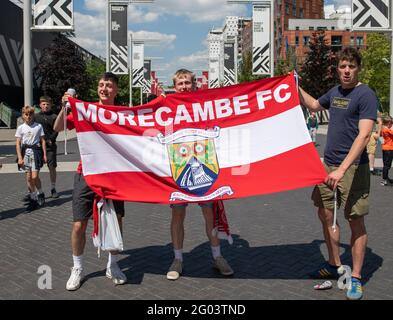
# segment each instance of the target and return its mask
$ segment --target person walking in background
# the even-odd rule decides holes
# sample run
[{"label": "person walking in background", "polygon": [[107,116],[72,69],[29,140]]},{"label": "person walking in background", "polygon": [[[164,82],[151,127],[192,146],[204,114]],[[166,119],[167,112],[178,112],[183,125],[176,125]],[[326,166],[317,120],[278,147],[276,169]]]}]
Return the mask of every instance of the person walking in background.
[{"label": "person walking in background", "polygon": [[393,142],[392,117],[389,116],[385,116],[382,121],[383,126],[381,135],[382,135],[384,141],[382,145],[383,163],[383,169],[381,185],[384,186],[393,186],[393,180],[389,178],[389,171],[391,167],[392,163],[393,155]]},{"label": "person walking in background", "polygon": [[311,112],[310,115],[307,120],[307,127],[308,129],[313,143],[316,144],[316,138],[318,127],[318,121],[315,112]]},{"label": "person walking in background", "polygon": [[35,117],[36,122],[42,125],[45,135],[47,162],[48,170],[49,168],[51,187],[51,194],[52,198],[59,198],[58,194],[56,190],[56,180],[57,172],[56,174],[57,160],[57,146],[56,141],[58,134],[53,128],[57,116],[52,110],[52,99],[47,96],[41,96],[40,99],[40,103],[39,105],[41,110]]},{"label": "person walking in background", "polygon": [[373,166],[375,166],[375,155],[378,142],[380,136],[379,131],[377,126],[376,126],[374,131],[371,134],[369,143],[367,145],[367,152],[369,160],[370,168],[370,173],[374,175],[376,175],[378,174],[377,169]]},{"label": "person walking in background", "polygon": [[41,125],[34,121],[34,108],[30,106],[26,106],[22,108],[22,116],[24,123],[17,128],[15,136],[16,138],[16,148],[18,164],[19,167],[25,169],[27,185],[29,192],[29,203],[26,211],[31,211],[36,209],[40,206],[43,206],[45,202],[45,196],[42,190],[39,174],[40,169],[47,160],[46,153],[46,146],[43,129]]}]

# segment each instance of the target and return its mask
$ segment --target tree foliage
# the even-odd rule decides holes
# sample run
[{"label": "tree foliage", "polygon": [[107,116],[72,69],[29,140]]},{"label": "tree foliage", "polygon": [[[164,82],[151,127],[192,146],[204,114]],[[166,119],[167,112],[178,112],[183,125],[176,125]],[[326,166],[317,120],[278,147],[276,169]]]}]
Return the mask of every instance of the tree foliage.
[{"label": "tree foliage", "polygon": [[318,31],[313,33],[309,46],[310,48],[306,55],[306,59],[301,69],[301,84],[302,88],[315,98],[317,98],[321,96],[338,83],[335,58],[330,46],[327,45],[324,31]]},{"label": "tree foliage", "polygon": [[59,105],[63,94],[69,87],[74,87],[81,96],[85,95],[87,91],[89,81],[86,69],[86,63],[79,48],[63,35],[58,33],[50,46],[43,50],[43,52],[38,64],[34,69],[34,74],[37,79],[41,79],[40,89],[42,90],[44,94],[49,96],[53,99],[54,105]]},{"label": "tree foliage", "polygon": [[[89,87],[86,96],[81,98],[87,101],[91,101],[94,102],[98,100],[97,88],[97,84],[101,77],[105,72],[106,67],[104,62],[96,59],[97,60],[91,60],[87,65],[87,72],[89,80]],[[115,105],[122,105],[129,106],[129,75],[120,75],[119,77],[118,94],[115,100]],[[140,92],[139,88],[133,88],[133,105],[140,105]]]},{"label": "tree foliage", "polygon": [[291,47],[288,47],[285,59],[283,58],[279,58],[275,67],[275,75],[286,75],[287,73],[297,69],[297,61],[296,56],[295,49]]},{"label": "tree foliage", "polygon": [[258,76],[252,75],[252,53],[250,52],[244,52],[242,56],[242,62],[240,63],[238,75],[238,83],[248,82],[259,79],[265,78],[268,76]]},{"label": "tree foliage", "polygon": [[85,95],[83,96],[80,95],[80,98],[86,101],[93,102],[94,102],[98,101],[97,86],[100,77],[104,74],[105,70],[105,62],[102,61],[97,59],[93,59],[87,63],[86,66],[86,70],[88,77],[88,88]]},{"label": "tree foliage", "polygon": [[374,89],[381,103],[384,112],[389,112],[389,97],[390,89],[389,85],[390,81],[390,68],[388,64],[390,53],[390,44],[386,35],[378,33],[371,33],[367,35],[367,48],[362,51],[362,70],[360,76],[360,81],[364,82]]}]

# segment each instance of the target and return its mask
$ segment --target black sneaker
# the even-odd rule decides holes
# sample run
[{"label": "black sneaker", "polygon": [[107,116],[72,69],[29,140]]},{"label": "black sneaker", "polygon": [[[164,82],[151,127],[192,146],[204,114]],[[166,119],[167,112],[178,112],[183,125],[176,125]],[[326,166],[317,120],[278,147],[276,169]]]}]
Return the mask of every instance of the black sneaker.
[{"label": "black sneaker", "polygon": [[35,200],[30,200],[30,201],[27,207],[26,206],[26,211],[29,212],[33,211],[39,208],[39,205],[37,201]]},{"label": "black sneaker", "polygon": [[54,198],[59,198],[59,196],[55,188],[52,188],[51,191],[51,197]]},{"label": "black sneaker", "polygon": [[393,186],[393,184],[390,179],[386,180],[382,180],[381,183],[382,186]]},{"label": "black sneaker", "polygon": [[308,274],[309,278],[314,279],[337,279],[339,278],[339,274],[338,269],[340,267],[330,265],[327,261],[321,267],[314,271]]},{"label": "black sneaker", "polygon": [[45,194],[43,193],[39,193],[41,194],[38,194],[37,199],[37,203],[38,201],[39,206],[43,206],[45,203]]}]

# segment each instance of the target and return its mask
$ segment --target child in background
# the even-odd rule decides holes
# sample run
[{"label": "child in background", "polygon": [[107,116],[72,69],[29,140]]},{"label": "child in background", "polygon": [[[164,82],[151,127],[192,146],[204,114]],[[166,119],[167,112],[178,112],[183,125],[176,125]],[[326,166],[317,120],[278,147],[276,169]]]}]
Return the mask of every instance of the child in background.
[{"label": "child in background", "polygon": [[34,108],[30,106],[26,106],[22,108],[22,116],[24,123],[17,128],[15,136],[16,138],[16,149],[18,161],[18,165],[26,171],[26,177],[28,189],[30,193],[30,200],[26,211],[31,211],[36,209],[45,203],[45,197],[41,188],[41,182],[39,176],[39,171],[46,159],[46,146],[44,136],[44,132],[42,126],[34,121]]},{"label": "child in background", "polygon": [[378,128],[376,127],[374,132],[371,133],[370,139],[368,144],[367,145],[367,152],[369,160],[370,168],[370,173],[374,175],[377,175],[377,169],[374,168],[375,160],[376,147],[377,147],[378,140],[380,136],[380,134]]},{"label": "child in background", "polygon": [[381,134],[383,138],[384,142],[382,145],[383,161],[383,168],[382,179],[381,185],[386,186],[393,186],[393,181],[389,177],[389,171],[391,167],[392,163],[393,155],[393,141],[392,118],[389,116],[385,116],[382,121],[383,126]]},{"label": "child in background", "polygon": [[316,144],[316,138],[318,127],[318,121],[315,112],[311,112],[311,113],[307,120],[307,127],[308,129],[313,143]]}]

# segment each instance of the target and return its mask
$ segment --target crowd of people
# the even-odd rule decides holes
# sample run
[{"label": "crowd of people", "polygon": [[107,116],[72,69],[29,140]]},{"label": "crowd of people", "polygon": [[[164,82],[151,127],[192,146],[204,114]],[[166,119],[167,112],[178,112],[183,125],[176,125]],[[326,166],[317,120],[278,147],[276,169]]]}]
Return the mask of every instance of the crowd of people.
[{"label": "crowd of people", "polygon": [[[388,174],[392,163],[393,151],[393,141],[392,118],[388,116],[377,116],[377,98],[373,90],[360,82],[358,77],[361,66],[361,58],[356,49],[348,48],[338,54],[338,65],[337,70],[340,83],[317,100],[300,87],[299,94],[301,102],[311,113],[306,123],[315,144],[318,125],[316,112],[329,109],[330,115],[324,159],[327,176],[323,184],[315,186],[311,197],[317,209],[328,251],[328,260],[309,276],[320,279],[338,278],[341,265],[339,250],[340,238],[340,224],[334,225],[334,202],[337,197],[337,206],[342,206],[351,231],[351,242],[353,267],[350,286],[346,294],[348,299],[355,300],[363,297],[362,270],[368,238],[364,218],[369,212],[370,174],[377,172],[374,167],[375,151],[378,142],[383,137],[383,168],[381,184],[385,186],[393,184]],[[51,197],[58,197],[56,189],[56,139],[58,133],[66,128],[74,129],[73,113],[67,115],[66,106],[71,93],[67,90],[62,99],[62,108],[57,116],[51,112],[52,103],[50,98],[45,96],[40,99],[41,112],[34,117],[34,108],[27,106],[23,108],[22,115],[24,122],[16,131],[18,164],[26,173],[28,193],[26,199],[29,203],[28,211],[43,205],[45,197],[38,173],[45,162],[49,167],[51,185]],[[86,242],[86,229],[93,210],[94,194],[84,180],[81,161],[74,176],[72,209],[73,213],[73,223],[71,235],[71,242],[73,265],[69,279],[66,285],[67,290],[77,290],[81,285],[84,274],[83,254]],[[187,204],[171,204],[172,216],[170,230],[173,248],[174,259],[166,275],[167,280],[178,280],[183,271],[183,258],[184,224]],[[235,273],[221,253],[219,239],[213,235],[213,202],[199,202],[205,222],[205,230],[210,243],[214,266],[223,276],[230,276]],[[110,72],[103,75],[98,82],[97,91],[99,99],[98,103],[104,105],[113,105],[118,91],[118,77]],[[180,69],[174,74],[173,83],[176,93],[190,92],[195,90],[195,76],[190,70]],[[109,252],[106,274],[115,284],[121,285],[127,282],[127,278],[118,265],[118,252]],[[124,201],[113,201],[121,230],[124,211]]]}]

